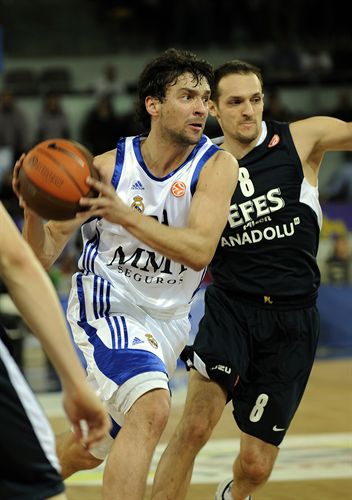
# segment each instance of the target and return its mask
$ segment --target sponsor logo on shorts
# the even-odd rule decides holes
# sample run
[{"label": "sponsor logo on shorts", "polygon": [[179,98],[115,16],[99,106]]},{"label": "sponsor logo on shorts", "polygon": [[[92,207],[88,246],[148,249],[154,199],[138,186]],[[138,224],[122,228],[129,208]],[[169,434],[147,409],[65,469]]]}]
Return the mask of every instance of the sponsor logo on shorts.
[{"label": "sponsor logo on shorts", "polygon": [[262,298],[264,298],[264,304],[273,304],[273,302],[270,296],[266,296],[266,295]]},{"label": "sponsor logo on shorts", "polygon": [[230,367],[223,365],[217,365],[213,367],[212,366],[211,370],[216,370],[230,374],[232,370],[231,367]]},{"label": "sponsor logo on shorts", "polygon": [[186,364],[188,368],[190,368],[194,367],[194,366],[193,362],[189,359],[187,359]]},{"label": "sponsor logo on shorts", "polygon": [[276,432],[281,432],[285,430],[285,428],[280,428],[276,426],[278,425],[274,425],[273,427],[273,431]]},{"label": "sponsor logo on shorts", "polygon": [[157,349],[158,347],[158,343],[156,339],[155,339],[151,333],[146,333],[145,336],[147,340],[153,348]]}]

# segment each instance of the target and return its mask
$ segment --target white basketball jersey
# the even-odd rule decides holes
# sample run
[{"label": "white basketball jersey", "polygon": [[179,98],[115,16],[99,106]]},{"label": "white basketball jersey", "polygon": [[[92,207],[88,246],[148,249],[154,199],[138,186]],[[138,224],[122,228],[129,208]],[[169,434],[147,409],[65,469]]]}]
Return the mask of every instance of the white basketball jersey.
[{"label": "white basketball jersey", "polygon": [[[126,301],[136,305],[153,316],[161,318],[184,316],[188,314],[192,299],[204,276],[205,270],[198,272],[170,260],[137,239],[120,225],[110,223],[104,219],[93,219],[84,224],[81,229],[84,247],[79,262],[80,272],[73,277],[71,294],[77,295],[81,306],[81,311],[75,311],[77,319],[82,316],[82,306],[86,317],[100,317],[116,313],[126,313],[125,307]],[[148,169],[142,158],[140,146],[141,136],[121,138],[117,146],[116,160],[112,183],[121,199],[128,205],[145,214],[156,218],[159,222],[175,227],[184,227],[187,222],[190,204],[202,168],[208,159],[220,149],[204,135],[185,162],[175,170],[162,178],[155,177]]]}]

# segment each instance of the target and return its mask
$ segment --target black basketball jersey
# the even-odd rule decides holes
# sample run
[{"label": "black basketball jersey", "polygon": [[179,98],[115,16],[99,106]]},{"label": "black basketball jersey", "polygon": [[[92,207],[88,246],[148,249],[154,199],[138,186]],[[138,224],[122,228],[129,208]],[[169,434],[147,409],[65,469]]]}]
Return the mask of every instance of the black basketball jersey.
[{"label": "black basketball jersey", "polygon": [[322,216],[318,198],[318,189],[312,186],[305,180],[300,159],[293,142],[288,123],[266,121],[267,133],[264,140],[239,161],[239,181],[232,198],[228,221],[220,240],[210,268],[214,283],[234,293],[281,297],[289,299],[299,296],[311,296],[316,294],[320,281],[320,275],[316,260]]}]

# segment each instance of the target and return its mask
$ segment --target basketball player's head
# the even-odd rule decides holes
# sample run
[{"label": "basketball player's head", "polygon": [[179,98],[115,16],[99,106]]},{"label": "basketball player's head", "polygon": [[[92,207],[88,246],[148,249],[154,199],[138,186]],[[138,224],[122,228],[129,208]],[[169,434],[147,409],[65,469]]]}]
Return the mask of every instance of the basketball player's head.
[{"label": "basketball player's head", "polygon": [[[208,102],[210,95],[210,86],[212,82],[213,74],[213,70],[211,64],[188,51],[171,48],[167,50],[159,56],[152,60],[144,69],[139,77],[138,86],[138,100],[136,108],[138,118],[146,131],[150,131],[153,108],[148,108],[148,103],[153,103],[162,104],[166,101],[170,94],[176,87],[188,89],[192,92],[199,93],[201,99],[206,99],[206,116],[208,112]],[[186,93],[184,100],[187,99]],[[192,98],[192,94],[188,97]]]},{"label": "basketball player's head", "polygon": [[233,139],[243,143],[250,143],[256,139],[260,132],[264,105],[263,98],[263,84],[262,75],[260,69],[253,65],[241,60],[233,60],[225,63],[217,68],[214,72],[214,76],[211,87],[211,96],[210,113],[217,118],[225,136],[228,135]]}]

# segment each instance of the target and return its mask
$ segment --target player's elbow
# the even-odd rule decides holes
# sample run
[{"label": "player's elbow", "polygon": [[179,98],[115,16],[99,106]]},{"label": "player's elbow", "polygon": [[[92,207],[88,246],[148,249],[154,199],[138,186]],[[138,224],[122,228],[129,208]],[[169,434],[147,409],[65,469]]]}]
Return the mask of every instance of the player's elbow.
[{"label": "player's elbow", "polygon": [[197,272],[199,272],[207,266],[205,265],[203,265],[199,262],[190,261],[187,265],[193,270]]},{"label": "player's elbow", "polygon": [[30,269],[31,263],[31,254],[28,247],[27,249],[23,243],[15,248],[8,249],[4,251],[1,259],[0,260],[0,271],[2,276],[7,284],[13,282],[17,282],[28,278],[27,270]]},{"label": "player's elbow", "polygon": [[40,259],[38,258],[39,261],[44,269],[44,270],[48,272],[51,268],[54,262],[54,260],[52,259]]},{"label": "player's elbow", "polygon": [[31,248],[31,249],[37,260],[41,265],[44,269],[45,271],[49,271],[51,267],[55,261],[54,257],[51,255],[47,255],[43,253],[42,253],[34,248]]},{"label": "player's elbow", "polygon": [[193,270],[198,272],[202,270],[208,266],[211,261],[212,258],[214,253],[213,251],[207,250],[201,249],[203,250],[196,251],[189,260],[188,264]]}]

